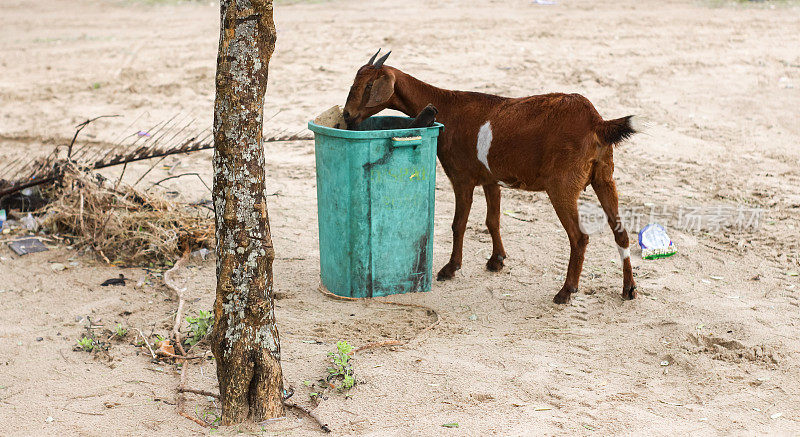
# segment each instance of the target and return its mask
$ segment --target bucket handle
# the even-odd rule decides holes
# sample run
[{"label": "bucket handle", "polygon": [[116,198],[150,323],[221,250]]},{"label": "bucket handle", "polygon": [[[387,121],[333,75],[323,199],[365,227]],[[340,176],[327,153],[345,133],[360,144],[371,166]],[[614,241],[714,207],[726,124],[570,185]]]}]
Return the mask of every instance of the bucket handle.
[{"label": "bucket handle", "polygon": [[392,143],[393,147],[416,147],[422,144],[422,136],[412,136],[410,137],[392,137]]}]

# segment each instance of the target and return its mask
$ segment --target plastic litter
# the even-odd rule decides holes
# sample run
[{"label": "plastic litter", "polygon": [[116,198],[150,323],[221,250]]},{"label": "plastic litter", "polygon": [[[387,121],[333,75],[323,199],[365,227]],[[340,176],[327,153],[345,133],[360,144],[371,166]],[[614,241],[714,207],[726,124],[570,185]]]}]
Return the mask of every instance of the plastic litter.
[{"label": "plastic litter", "polygon": [[638,238],[639,244],[642,249],[642,258],[650,260],[669,257],[675,254],[677,250],[674,244],[668,236],[663,226],[659,224],[653,223],[644,227],[639,233]]},{"label": "plastic litter", "polygon": [[29,213],[28,214],[28,215],[22,218],[21,222],[25,228],[29,231],[34,232],[38,230],[39,226],[39,225],[36,219]]},{"label": "plastic litter", "polygon": [[329,127],[339,129],[346,129],[346,123],[343,115],[343,111],[337,104],[322,113],[315,118],[314,123],[315,123],[321,126]]},{"label": "plastic litter", "polygon": [[15,241],[8,244],[10,249],[20,256],[32,253],[47,251],[48,249],[41,241],[36,238],[29,238]]},{"label": "plastic litter", "polygon": [[7,219],[6,213],[5,209],[0,209],[0,230],[2,230]]}]

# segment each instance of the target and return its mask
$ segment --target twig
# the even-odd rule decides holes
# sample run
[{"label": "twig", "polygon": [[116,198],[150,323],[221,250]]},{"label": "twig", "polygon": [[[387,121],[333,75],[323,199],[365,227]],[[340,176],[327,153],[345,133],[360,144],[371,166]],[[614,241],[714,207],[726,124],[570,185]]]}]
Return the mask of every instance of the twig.
[{"label": "twig", "polygon": [[203,390],[195,389],[184,387],[179,387],[178,390],[180,392],[187,393],[191,393],[199,395],[213,397],[219,399],[220,395],[215,393]]},{"label": "twig", "polygon": [[148,170],[141,175],[131,187],[135,187],[148,174],[161,162],[166,159],[166,156],[162,156],[162,157],[154,162],[148,169]]},{"label": "twig", "polygon": [[190,346],[186,353],[188,356],[188,353],[192,351],[194,348],[195,347],[200,344],[204,342],[203,341],[211,335],[211,332],[208,332],[203,338],[198,341]]},{"label": "twig", "polygon": [[294,403],[287,400],[284,400],[283,402],[285,406],[296,409],[300,411],[317,422],[323,432],[327,433],[332,432],[328,425],[321,420],[314,412],[306,408]]},{"label": "twig", "polygon": [[66,408],[61,408],[61,410],[75,413],[80,414],[96,416],[103,416],[106,414],[102,413],[86,412],[68,409]]},{"label": "twig", "polygon": [[59,349],[59,353],[65,361],[66,362],[69,364],[75,364],[67,358],[64,354],[62,350]]},{"label": "twig", "polygon": [[114,187],[113,191],[118,191],[119,186],[122,181],[123,178],[127,168],[128,162],[124,163],[121,173]]},{"label": "twig", "polygon": [[366,350],[390,346],[399,346],[403,345],[407,343],[407,341],[395,340],[388,340],[384,341],[371,342],[355,349],[354,352],[355,353]]},{"label": "twig", "polygon": [[179,412],[178,410],[178,414],[204,427],[208,427],[211,425],[195,417],[191,416],[184,412],[184,411],[180,410]]},{"label": "twig", "polygon": [[201,359],[204,357],[195,355],[196,356],[191,356],[174,354],[167,352],[163,350],[159,350],[156,355],[158,355],[181,360],[190,360]]},{"label": "twig", "polygon": [[509,211],[503,211],[503,214],[510,217],[515,219],[518,220],[526,222],[534,222],[534,220],[532,219],[525,218],[517,215],[513,212]]},{"label": "twig", "polygon": [[153,350],[143,333],[139,328],[135,328],[141,336],[151,354],[152,358],[155,359],[157,358],[156,355]]},{"label": "twig", "polygon": [[84,194],[82,190],[81,190],[79,206],[79,221],[80,225],[79,229],[81,233],[85,233],[84,226],[84,221],[83,217],[84,213]]},{"label": "twig", "polygon": [[101,118],[106,118],[119,117],[122,115],[103,115],[90,119],[88,119],[84,122],[76,126],[77,129],[75,133],[73,138],[68,147],[67,159],[71,158],[72,149],[78,135],[82,129],[92,122]]},{"label": "twig", "polygon": [[160,184],[168,180],[173,179],[179,178],[185,176],[197,176],[198,178],[205,187],[210,191],[211,191],[211,189],[205,182],[199,174],[200,173],[192,172],[190,173],[186,173],[167,177],[160,180],[156,182],[151,185],[151,188],[155,186],[161,186]]}]

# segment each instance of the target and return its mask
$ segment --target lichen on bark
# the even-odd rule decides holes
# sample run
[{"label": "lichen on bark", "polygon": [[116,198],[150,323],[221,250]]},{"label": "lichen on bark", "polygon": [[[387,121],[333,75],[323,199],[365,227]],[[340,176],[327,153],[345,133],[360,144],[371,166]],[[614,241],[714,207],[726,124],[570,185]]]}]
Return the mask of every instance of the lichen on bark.
[{"label": "lichen on bark", "polygon": [[280,342],[274,314],[272,275],[274,255],[267,211],[264,160],[262,141],[263,105],[267,82],[269,61],[274,49],[276,38],[271,0],[222,0],[220,38],[217,63],[214,127],[214,180],[213,197],[216,221],[217,287],[214,309],[215,320],[212,341],[212,351],[216,359],[222,407],[222,424],[240,423],[249,417],[257,421],[283,415],[283,381],[280,363]]}]

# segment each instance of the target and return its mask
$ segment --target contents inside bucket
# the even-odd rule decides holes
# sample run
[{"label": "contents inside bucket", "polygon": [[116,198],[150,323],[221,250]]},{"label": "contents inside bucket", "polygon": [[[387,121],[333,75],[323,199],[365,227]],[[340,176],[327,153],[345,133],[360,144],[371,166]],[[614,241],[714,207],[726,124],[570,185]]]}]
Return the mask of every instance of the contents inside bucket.
[{"label": "contents inside bucket", "polygon": [[438,111],[433,105],[429,104],[413,119],[409,120],[399,117],[369,117],[354,127],[348,128],[341,108],[336,105],[325,111],[315,118],[314,123],[318,125],[338,129],[346,129],[358,131],[390,130],[429,127],[433,126],[435,122],[435,118]]}]

